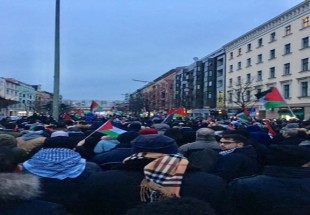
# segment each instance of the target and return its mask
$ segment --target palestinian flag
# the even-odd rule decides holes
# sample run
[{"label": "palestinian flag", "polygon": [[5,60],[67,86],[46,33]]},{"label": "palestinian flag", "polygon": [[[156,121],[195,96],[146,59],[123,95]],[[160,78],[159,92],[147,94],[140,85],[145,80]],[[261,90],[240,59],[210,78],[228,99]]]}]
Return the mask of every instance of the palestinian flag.
[{"label": "palestinian flag", "polygon": [[96,102],[97,101],[92,100],[90,108],[90,111],[94,111],[92,110],[94,109],[100,105]]},{"label": "palestinian flag", "polygon": [[255,95],[259,101],[263,103],[265,108],[268,109],[270,109],[281,106],[285,103],[285,101],[281,95],[276,87],[273,87],[268,90],[255,94]]},{"label": "palestinian flag", "polygon": [[173,113],[173,118],[182,117],[188,116],[187,115],[187,114],[185,110],[185,108],[181,107],[177,107],[179,108],[173,108],[168,111],[168,115],[172,115]]},{"label": "palestinian flag", "polygon": [[180,118],[187,116],[187,114],[185,110],[185,108],[181,107],[177,108],[173,108],[169,110],[167,114],[168,114],[166,118],[163,121],[163,123],[167,123],[174,119],[179,118],[177,117],[182,117]]},{"label": "palestinian flag", "polygon": [[246,109],[243,110],[243,111],[237,114],[236,115],[241,122],[245,123],[249,123],[251,119],[249,111]]},{"label": "palestinian flag", "polygon": [[105,123],[96,130],[96,131],[107,135],[112,137],[116,137],[121,134],[126,132],[126,131],[113,126],[111,122],[109,121],[108,121]]}]

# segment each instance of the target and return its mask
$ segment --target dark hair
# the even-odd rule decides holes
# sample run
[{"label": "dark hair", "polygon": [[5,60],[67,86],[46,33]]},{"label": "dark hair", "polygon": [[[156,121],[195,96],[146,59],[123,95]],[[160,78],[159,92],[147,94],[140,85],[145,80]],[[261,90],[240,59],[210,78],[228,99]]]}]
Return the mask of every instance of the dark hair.
[{"label": "dark hair", "polygon": [[73,139],[69,137],[62,136],[58,136],[60,137],[46,138],[45,140],[42,146],[44,147],[42,148],[67,148],[72,149],[77,146],[76,145]]},{"label": "dark hair", "polygon": [[127,211],[126,215],[137,215],[135,214],[144,215],[172,215],[170,214],[185,215],[191,214],[200,215],[214,215],[216,214],[214,210],[209,204],[209,203],[193,198],[185,197],[183,198],[172,198],[156,202],[140,205],[134,208]]},{"label": "dark hair", "polygon": [[12,149],[8,148],[9,147],[0,146],[0,172],[13,172],[18,164],[15,158],[15,155]]},{"label": "dark hair", "polygon": [[222,137],[222,138],[227,139],[231,139],[236,142],[240,142],[244,144],[245,145],[247,145],[247,138],[239,134],[224,134]]}]

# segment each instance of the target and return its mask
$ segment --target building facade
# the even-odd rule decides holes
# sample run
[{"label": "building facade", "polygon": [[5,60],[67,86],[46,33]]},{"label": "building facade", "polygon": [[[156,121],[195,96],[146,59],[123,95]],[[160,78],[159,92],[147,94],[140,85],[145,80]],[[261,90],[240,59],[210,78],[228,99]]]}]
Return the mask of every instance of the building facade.
[{"label": "building facade", "polygon": [[[290,113],[288,106],[293,110],[298,117],[304,119],[310,117],[310,93],[309,89],[310,79],[310,68],[309,64],[310,52],[310,45],[309,41],[310,35],[310,1],[307,0],[301,3],[243,35],[223,46],[226,53],[226,88],[225,92],[226,102],[226,107],[231,108],[240,108],[242,102],[248,107],[255,108],[258,118],[275,118],[288,116]],[[265,110],[263,106],[255,101],[254,95],[258,92],[269,89],[271,87],[277,87],[284,98],[287,104],[272,110]]]}]

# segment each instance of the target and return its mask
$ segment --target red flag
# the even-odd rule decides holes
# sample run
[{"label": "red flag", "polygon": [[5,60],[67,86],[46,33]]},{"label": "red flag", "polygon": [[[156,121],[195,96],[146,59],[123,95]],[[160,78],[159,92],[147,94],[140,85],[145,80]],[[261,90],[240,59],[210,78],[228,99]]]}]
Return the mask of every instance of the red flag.
[{"label": "red flag", "polygon": [[183,107],[179,107],[177,108],[172,108],[168,111],[168,115],[176,114],[182,116],[187,116],[187,113],[186,113],[184,108]]},{"label": "red flag", "polygon": [[79,109],[75,111],[75,114],[81,115],[85,113],[84,112],[82,109]]},{"label": "red flag", "polygon": [[265,122],[267,128],[269,133],[273,136],[276,136],[276,132],[274,131],[271,125],[269,120],[266,119]]},{"label": "red flag", "polygon": [[90,107],[90,110],[93,111],[93,109],[99,106],[99,104],[95,101],[93,99]]}]

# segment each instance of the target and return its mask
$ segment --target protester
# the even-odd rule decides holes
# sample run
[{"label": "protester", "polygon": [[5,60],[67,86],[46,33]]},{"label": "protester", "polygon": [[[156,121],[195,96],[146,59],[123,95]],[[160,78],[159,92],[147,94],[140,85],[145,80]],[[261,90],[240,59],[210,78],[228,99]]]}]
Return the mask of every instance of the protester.
[{"label": "protester", "polygon": [[257,173],[257,166],[258,168],[257,159],[257,155],[255,150],[252,145],[248,145],[247,140],[245,137],[239,134],[224,134],[221,138],[219,144],[222,150],[219,154],[220,156],[213,168],[210,172],[216,175],[220,176],[227,181],[230,181],[236,178],[245,176],[249,176]]},{"label": "protester", "polygon": [[132,145],[130,142],[138,136],[141,135],[138,133],[133,131],[129,131],[124,133],[123,133],[118,136],[117,139],[120,143],[116,145],[116,147],[106,152],[98,154],[92,159],[92,161],[100,165],[101,165],[102,169],[106,170],[109,169],[114,168],[117,166],[121,165],[123,160],[127,157],[133,154],[133,150]]},{"label": "protester", "polygon": [[184,156],[189,157],[192,152],[196,151],[200,151],[204,149],[213,149],[218,150],[221,148],[216,140],[215,135],[215,131],[209,128],[201,128],[196,131],[196,141],[194,142],[185,144],[179,147],[179,150]]},{"label": "protester", "polygon": [[87,178],[96,172],[101,171],[100,167],[94,163],[88,162],[73,150],[75,145],[70,138],[71,137],[60,136],[49,138],[45,141],[42,149],[35,154],[28,160],[23,163],[24,172],[39,176],[42,183],[42,189],[43,191],[41,199],[52,202],[58,203],[63,205],[71,212],[76,210],[76,206],[79,202],[78,192],[86,182]]},{"label": "protester", "polygon": [[229,193],[231,204],[233,208],[233,214],[240,215],[262,215],[309,215],[310,209],[310,148],[307,146],[285,145],[273,145],[270,146],[267,158],[267,164],[262,175],[244,178],[233,181],[229,188]]},{"label": "protester", "polygon": [[[96,174],[90,177],[80,196],[83,201],[83,206],[81,210],[85,214],[96,214],[117,215],[124,214],[128,209],[136,206],[144,202],[153,202],[172,197],[192,197],[209,202],[212,207],[217,208],[221,206],[222,196],[225,190],[226,183],[219,177],[198,171],[189,167],[186,159],[178,153],[177,145],[173,139],[163,135],[157,134],[152,134],[148,135],[140,135],[132,141],[134,154],[124,160],[122,165],[119,169],[105,171]],[[170,161],[174,168],[160,169],[157,173],[156,166],[162,167],[166,166]],[[154,180],[156,175],[163,176],[160,181]]]},{"label": "protester", "polygon": [[67,214],[66,212],[60,205],[48,202],[37,200],[40,196],[41,192],[40,186],[40,181],[38,177],[31,174],[20,174],[21,168],[18,164],[15,158],[15,154],[11,148],[0,146],[0,215],[18,215],[22,214],[27,215],[35,215],[40,214],[53,215],[57,214],[62,215]]}]

